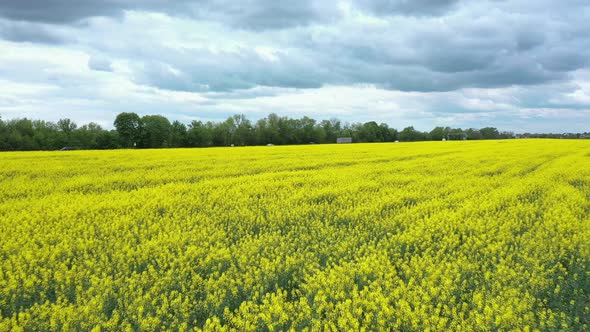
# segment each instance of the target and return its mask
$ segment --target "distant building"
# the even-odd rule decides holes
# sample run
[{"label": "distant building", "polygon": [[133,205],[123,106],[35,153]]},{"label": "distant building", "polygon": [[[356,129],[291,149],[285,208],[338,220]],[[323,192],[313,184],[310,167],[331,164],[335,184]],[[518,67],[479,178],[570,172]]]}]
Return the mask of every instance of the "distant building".
[{"label": "distant building", "polygon": [[345,144],[352,143],[352,137],[341,137],[337,138],[337,144]]}]

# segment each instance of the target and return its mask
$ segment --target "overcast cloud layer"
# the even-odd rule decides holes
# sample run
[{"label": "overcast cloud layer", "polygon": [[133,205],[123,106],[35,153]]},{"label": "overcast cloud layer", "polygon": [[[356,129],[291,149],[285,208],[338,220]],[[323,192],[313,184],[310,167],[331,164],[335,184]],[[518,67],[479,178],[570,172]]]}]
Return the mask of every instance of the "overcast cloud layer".
[{"label": "overcast cloud layer", "polygon": [[318,119],[333,117],[352,122],[373,120],[387,123],[397,128],[412,125],[424,130],[440,125],[459,127],[478,127],[490,125],[512,131],[590,131],[590,2],[585,0],[539,1],[412,0],[359,0],[339,1],[307,0],[290,2],[269,0],[182,0],[173,2],[162,0],[2,0],[0,4],[0,114],[3,118],[28,117],[52,120],[68,117],[82,123],[96,121],[110,128],[116,114],[123,111],[161,115],[187,122],[194,119],[219,120],[235,113],[243,113],[255,120],[271,112],[296,117],[307,115]]}]

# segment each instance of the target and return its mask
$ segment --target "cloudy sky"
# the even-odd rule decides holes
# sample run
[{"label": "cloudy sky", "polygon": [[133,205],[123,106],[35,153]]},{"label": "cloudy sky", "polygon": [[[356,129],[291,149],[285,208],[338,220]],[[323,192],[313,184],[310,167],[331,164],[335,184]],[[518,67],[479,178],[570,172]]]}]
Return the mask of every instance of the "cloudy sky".
[{"label": "cloudy sky", "polygon": [[523,131],[590,131],[590,2],[586,0],[346,0],[339,1],[311,0],[290,1],[255,0],[0,0],[0,114],[3,118],[28,117],[52,120],[67,117],[83,124],[92,120],[110,128],[115,115],[124,111],[142,114],[162,114],[173,120],[219,120],[236,113],[243,113],[254,120],[273,112],[294,117],[308,116],[318,119],[334,117],[350,122],[375,120],[400,128],[411,125],[424,131],[438,125],[460,127],[495,126],[504,130]]}]

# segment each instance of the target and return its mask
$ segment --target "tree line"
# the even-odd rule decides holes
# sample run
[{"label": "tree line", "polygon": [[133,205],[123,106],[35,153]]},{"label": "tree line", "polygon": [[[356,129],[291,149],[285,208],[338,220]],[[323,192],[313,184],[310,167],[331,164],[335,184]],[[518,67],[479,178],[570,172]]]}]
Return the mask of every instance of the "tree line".
[{"label": "tree line", "polygon": [[[3,121],[0,116],[0,150],[8,151],[27,150],[54,150],[66,147],[81,149],[154,148],[177,147],[194,147],[301,144],[320,143],[335,143],[338,137],[351,137],[353,142],[425,141],[429,140],[458,139],[476,140],[483,139],[506,139],[516,137],[512,132],[501,131],[493,127],[461,129],[462,128],[437,127],[428,132],[420,131],[411,126],[399,131],[383,123],[378,124],[374,121],[362,123],[346,123],[334,118],[320,121],[305,116],[299,119],[273,114],[254,122],[242,114],[237,114],[219,122],[194,120],[187,125],[178,121],[170,122],[166,117],[159,115],[146,115],[141,117],[135,113],[119,113],[114,121],[114,129],[108,130],[93,122],[79,126],[71,119],[61,119],[56,122],[23,118]],[[587,138],[585,134],[525,134],[525,137],[550,137]]]}]

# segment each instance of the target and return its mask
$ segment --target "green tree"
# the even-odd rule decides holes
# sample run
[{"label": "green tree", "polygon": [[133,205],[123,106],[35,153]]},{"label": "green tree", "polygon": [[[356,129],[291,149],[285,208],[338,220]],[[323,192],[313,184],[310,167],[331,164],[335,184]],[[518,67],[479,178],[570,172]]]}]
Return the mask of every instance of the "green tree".
[{"label": "green tree", "polygon": [[479,130],[483,139],[498,139],[500,135],[497,129],[498,128],[490,127],[484,127],[486,128],[482,128]]},{"label": "green tree", "polygon": [[297,128],[300,133],[298,136],[300,141],[298,142],[305,144],[318,141],[317,133],[315,129],[316,127],[316,120],[305,116],[298,121],[298,128]]},{"label": "green tree", "polygon": [[323,130],[325,134],[325,142],[331,143],[335,143],[337,139],[342,128],[341,127],[341,121],[335,118],[333,118],[329,120],[324,120],[320,122],[320,125]]},{"label": "green tree", "polygon": [[32,122],[34,134],[34,139],[38,148],[44,150],[55,150],[63,147],[68,145],[68,137],[64,132],[59,130],[58,126],[52,122],[40,120],[34,120]]},{"label": "green tree", "polygon": [[444,138],[445,140],[447,137],[447,135],[451,129],[449,127],[445,127],[437,126],[439,127],[435,127],[431,132],[430,130],[429,136],[431,140],[440,141]]},{"label": "green tree", "polygon": [[174,121],[171,126],[171,132],[169,142],[170,147],[182,147],[187,146],[187,126],[182,123],[178,121]]},{"label": "green tree", "polygon": [[349,123],[345,123],[341,125],[341,128],[338,132],[338,137],[353,137],[353,141],[356,135],[356,131],[355,126],[357,125],[350,125]]},{"label": "green tree", "polygon": [[381,142],[385,139],[382,134],[382,129],[375,121],[371,121],[365,123],[358,127],[358,142]]},{"label": "green tree", "polygon": [[172,126],[168,119],[160,115],[146,115],[141,118],[141,137],[139,146],[145,148],[157,148],[168,147],[170,135],[172,130]]},{"label": "green tree", "polygon": [[97,123],[92,122],[82,126],[74,131],[73,135],[74,139],[78,148],[89,149],[94,149],[98,148],[97,140],[100,135],[104,132],[103,128]]},{"label": "green tree", "polygon": [[258,120],[255,127],[255,132],[256,139],[258,144],[266,145],[267,144],[282,144],[283,140],[281,136],[281,124],[282,120],[276,113],[270,113],[266,118]]},{"label": "green tree", "polygon": [[386,142],[392,142],[396,140],[397,138],[397,132],[395,129],[391,128],[386,124],[382,122],[379,126],[381,138],[381,141]]},{"label": "green tree", "polygon": [[[503,132],[499,132],[499,139],[510,139],[515,137],[515,136],[514,132],[508,131],[501,131]],[[570,138],[579,138],[580,136],[580,134],[575,134],[571,133],[569,134],[568,134]]]},{"label": "green tree", "polygon": [[400,141],[422,141],[426,139],[426,135],[425,134],[417,130],[412,126],[404,128],[400,133],[399,131],[398,137]]},{"label": "green tree", "polygon": [[1,115],[0,117],[0,150],[8,150],[7,140],[8,138],[8,132],[7,127],[3,120],[2,119]]},{"label": "green tree", "polygon": [[96,140],[96,148],[99,149],[116,149],[121,147],[119,143],[120,143],[120,140],[118,132],[114,130],[110,130],[112,131],[103,131],[99,134],[97,135]]},{"label": "green tree", "polygon": [[460,128],[452,128],[454,129],[450,129],[447,134],[447,138],[450,140],[462,140],[466,139],[466,135],[464,131]]},{"label": "green tree", "polygon": [[33,125],[33,121],[26,118],[21,119],[15,119],[7,122],[8,131],[7,144],[9,150],[35,150],[39,148],[34,139],[35,131]]},{"label": "green tree", "polygon": [[252,144],[253,140],[253,128],[250,120],[248,120],[244,114],[237,114],[232,116],[233,131],[232,144],[241,145]]},{"label": "green tree", "polygon": [[57,128],[62,142],[63,142],[63,146],[73,146],[80,147],[80,144],[74,140],[73,133],[77,129],[77,124],[67,118],[58,120],[57,124]]},{"label": "green tree", "polygon": [[188,146],[195,147],[204,147],[213,145],[212,138],[212,132],[211,123],[205,124],[203,122],[194,120],[196,121],[192,121],[187,132],[187,142]]},{"label": "green tree", "polygon": [[71,119],[65,118],[66,119],[62,119],[58,120],[57,125],[58,129],[63,132],[69,135],[70,134],[77,128],[77,124],[72,121]]},{"label": "green tree", "polygon": [[141,120],[139,116],[135,113],[128,113],[124,112],[117,115],[117,116],[114,122],[114,125],[121,141],[121,145],[127,148],[134,147],[140,138],[141,134]]},{"label": "green tree", "polygon": [[481,133],[478,129],[472,128],[470,128],[465,131],[468,140],[478,140],[482,139],[482,137]]}]

